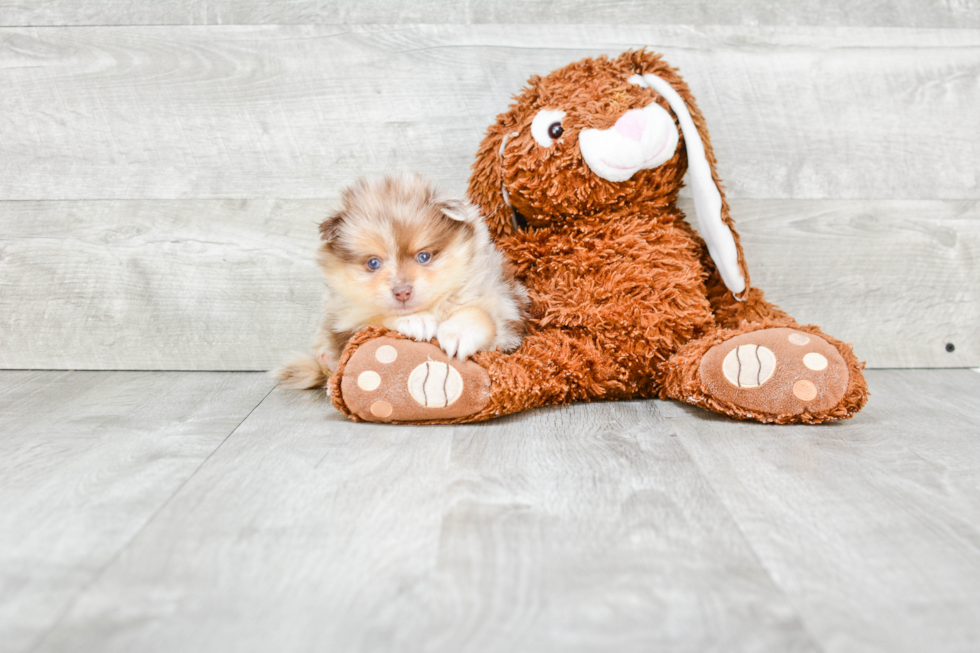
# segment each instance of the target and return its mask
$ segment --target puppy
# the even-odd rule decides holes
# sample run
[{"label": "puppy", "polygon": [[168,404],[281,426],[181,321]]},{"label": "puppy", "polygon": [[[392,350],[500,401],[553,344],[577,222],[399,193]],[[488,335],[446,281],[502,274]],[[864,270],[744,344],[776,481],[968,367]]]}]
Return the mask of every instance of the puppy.
[{"label": "puppy", "polygon": [[272,373],[286,388],[303,389],[324,386],[351,334],[366,326],[382,326],[423,342],[435,337],[447,355],[465,359],[478,351],[495,349],[510,352],[520,345],[524,329],[523,318],[529,302],[527,294],[507,268],[502,254],[494,247],[478,209],[466,202],[443,196],[419,175],[404,175],[359,181],[343,192],[341,209],[326,219],[319,228],[322,239],[318,258],[327,286],[322,322],[314,338],[315,355],[298,356]]}]

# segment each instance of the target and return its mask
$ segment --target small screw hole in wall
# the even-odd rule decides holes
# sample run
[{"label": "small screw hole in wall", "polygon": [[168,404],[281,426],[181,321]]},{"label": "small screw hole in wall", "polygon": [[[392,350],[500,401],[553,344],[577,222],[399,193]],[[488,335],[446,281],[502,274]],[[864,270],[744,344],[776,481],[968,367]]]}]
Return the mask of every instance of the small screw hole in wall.
[{"label": "small screw hole in wall", "polygon": [[945,350],[950,353],[954,352],[955,350],[955,345],[952,343],[947,343],[945,346]]}]

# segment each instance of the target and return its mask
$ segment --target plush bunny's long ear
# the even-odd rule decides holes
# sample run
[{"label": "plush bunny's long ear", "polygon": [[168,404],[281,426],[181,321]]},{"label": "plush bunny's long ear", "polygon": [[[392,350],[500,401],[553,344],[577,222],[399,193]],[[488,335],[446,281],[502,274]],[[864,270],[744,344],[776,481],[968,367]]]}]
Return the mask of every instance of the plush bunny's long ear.
[{"label": "plush bunny's long ear", "polygon": [[746,289],[746,283],[739,265],[739,254],[734,235],[722,217],[723,204],[720,190],[715,183],[704,145],[685,102],[670,84],[659,76],[649,73],[642,76],[634,75],[629,81],[642,86],[648,86],[665,98],[679,121],[686,145],[689,182],[692,190],[699,232],[707,245],[709,253],[728,289],[737,296]]},{"label": "plush bunny's long ear", "polygon": [[504,151],[509,139],[515,136],[513,120],[508,114],[501,114],[494,125],[490,127],[478,150],[470,175],[467,195],[470,201],[478,207],[489,230],[496,238],[512,234],[518,229],[513,223],[513,212],[504,183],[504,168],[505,162]]}]

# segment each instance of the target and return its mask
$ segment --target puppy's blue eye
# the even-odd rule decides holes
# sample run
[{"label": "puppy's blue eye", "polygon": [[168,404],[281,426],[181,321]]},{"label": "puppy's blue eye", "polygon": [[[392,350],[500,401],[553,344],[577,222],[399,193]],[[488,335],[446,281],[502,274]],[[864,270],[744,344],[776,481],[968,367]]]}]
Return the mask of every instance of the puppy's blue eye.
[{"label": "puppy's blue eye", "polygon": [[369,269],[373,271],[377,270],[381,267],[382,263],[380,259],[375,257],[373,257],[368,260],[366,264]]},{"label": "puppy's blue eye", "polygon": [[425,251],[417,253],[416,259],[420,264],[424,264],[428,263],[431,259],[431,254]]}]

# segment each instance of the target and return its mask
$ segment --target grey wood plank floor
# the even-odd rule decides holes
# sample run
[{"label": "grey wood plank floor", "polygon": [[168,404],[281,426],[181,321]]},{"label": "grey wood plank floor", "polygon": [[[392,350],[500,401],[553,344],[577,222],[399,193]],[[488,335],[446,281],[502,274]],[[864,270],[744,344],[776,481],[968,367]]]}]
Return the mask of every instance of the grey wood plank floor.
[{"label": "grey wood plank floor", "polygon": [[51,627],[71,603],[146,526],[154,515],[270,390],[272,383],[258,375],[233,375],[217,373],[21,372],[0,372],[0,651],[28,651],[39,635]]},{"label": "grey wood plank floor", "polygon": [[666,404],[681,442],[734,518],[767,570],[798,608],[807,627],[828,650],[935,651],[980,651],[980,375],[970,371],[902,370],[869,373],[873,397],[858,419],[832,426],[781,432],[696,414],[677,404]]},{"label": "grey wood plank floor", "polygon": [[868,373],[873,396],[870,405],[851,422],[818,427],[775,427],[734,422],[669,402],[645,401],[549,408],[481,425],[450,427],[388,427],[348,423],[317,394],[273,390],[269,378],[256,373],[0,372],[0,651],[608,651],[853,651],[976,650],[980,624],[980,375],[968,370],[875,370]]}]

